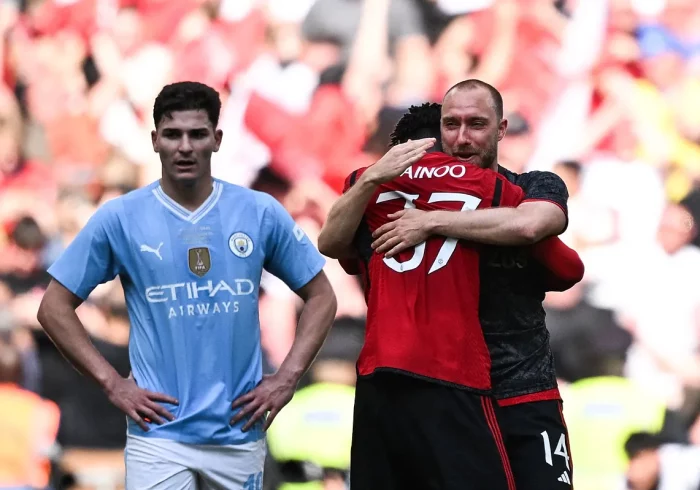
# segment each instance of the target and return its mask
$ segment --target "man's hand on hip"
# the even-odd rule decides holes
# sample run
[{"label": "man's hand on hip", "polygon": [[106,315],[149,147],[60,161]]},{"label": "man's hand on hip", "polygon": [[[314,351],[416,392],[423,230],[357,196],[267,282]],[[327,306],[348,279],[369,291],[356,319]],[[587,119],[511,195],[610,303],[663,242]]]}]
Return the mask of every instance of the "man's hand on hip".
[{"label": "man's hand on hip", "polygon": [[107,391],[107,395],[111,403],[115,405],[140,426],[142,430],[146,431],[150,430],[146,422],[152,422],[159,425],[165,424],[165,420],[172,421],[175,419],[174,415],[164,408],[159,402],[168,403],[174,405],[178,405],[178,400],[166,394],[152,392],[138,387],[134,379],[130,377],[117,379],[112,387]]},{"label": "man's hand on hip", "polygon": [[255,389],[241,396],[231,404],[234,409],[242,407],[230,422],[232,426],[244,418],[248,417],[246,424],[242,427],[242,431],[246,432],[265,416],[266,412],[270,412],[263,426],[263,431],[267,430],[280,410],[291,400],[296,388],[296,383],[279,373],[265,376]]},{"label": "man's hand on hip", "polygon": [[373,234],[374,241],[371,246],[377,253],[384,254],[388,258],[392,257],[397,254],[424,241],[431,235],[430,228],[430,217],[428,212],[412,209],[408,209],[399,211],[388,216],[392,221],[381,226]]},{"label": "man's hand on hip", "polygon": [[393,147],[378,161],[367,169],[363,174],[361,178],[365,179],[369,182],[376,185],[388,182],[399,176],[411,165],[419,160],[426,154],[427,150],[435,145],[435,138],[425,138],[400,144]]}]

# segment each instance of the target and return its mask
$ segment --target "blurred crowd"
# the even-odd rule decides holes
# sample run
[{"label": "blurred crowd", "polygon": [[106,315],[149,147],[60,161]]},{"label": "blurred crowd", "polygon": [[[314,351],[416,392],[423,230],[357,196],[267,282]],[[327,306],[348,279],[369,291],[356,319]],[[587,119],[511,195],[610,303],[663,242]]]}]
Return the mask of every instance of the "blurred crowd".
[{"label": "blurred crowd", "polygon": [[[215,177],[270,193],[280,200],[311,237],[316,236],[349,171],[377,160],[385,152],[394,124],[409,105],[439,100],[449,86],[466,78],[479,78],[496,86],[503,94],[510,129],[499,148],[499,163],[515,171],[552,170],[568,185],[570,223],[563,239],[580,253],[587,268],[584,281],[567,292],[548,295],[545,305],[569,425],[577,488],[595,490],[633,489],[698,490],[700,484],[700,2],[689,0],[0,0],[0,488],[118,488],[123,478],[124,418],[95,386],[68,365],[37,324],[36,313],[50,265],[100,204],[159,178],[160,164],[150,144],[153,99],[165,83],[189,79],[207,83],[221,92],[223,143],[212,164]],[[361,347],[365,306],[360,284],[331,260],[325,268],[339,296],[338,319],[327,344],[291,405],[279,417],[268,435],[271,457],[264,488],[346,489],[352,407],[353,364]],[[98,350],[124,375],[128,374],[129,323],[120,286],[117,281],[100,286],[78,312]],[[292,342],[299,301],[276,277],[264,276],[260,314],[267,371],[280,364]]]}]

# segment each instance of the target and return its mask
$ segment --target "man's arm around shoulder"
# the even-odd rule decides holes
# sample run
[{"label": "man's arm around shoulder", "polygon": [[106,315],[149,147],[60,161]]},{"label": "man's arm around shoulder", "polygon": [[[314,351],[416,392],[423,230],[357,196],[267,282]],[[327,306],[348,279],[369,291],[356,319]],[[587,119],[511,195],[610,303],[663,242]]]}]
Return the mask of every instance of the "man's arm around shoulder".
[{"label": "man's arm around shoulder", "polygon": [[321,253],[331,258],[339,259],[352,258],[355,254],[352,245],[354,237],[370,199],[380,184],[388,182],[402,174],[408,167],[422,158],[428,149],[433,146],[435,141],[432,137],[396,145],[376,163],[363,171],[356,171],[349,177],[346,186],[347,191],[338,200],[331,209],[318,239],[318,248]]},{"label": "man's arm around shoulder", "polygon": [[[562,195],[550,198],[546,192],[525,193],[523,202],[523,192],[519,187],[504,180],[502,206],[508,206],[461,212],[449,211],[438,211],[402,210],[389,216],[392,221],[383,225],[373,233],[374,241],[372,245],[376,252],[391,257],[435,235],[494,245],[513,246],[531,245],[549,236],[557,235],[564,231],[567,221],[565,210],[567,195],[565,186]],[[555,189],[549,193],[557,192],[561,195],[561,189]]]},{"label": "man's arm around shoulder", "polygon": [[564,231],[566,224],[566,216],[561,207],[554,203],[546,201],[526,201],[513,208],[492,208],[463,213],[456,213],[439,211],[431,214],[428,225],[432,228],[432,234],[441,235],[483,243],[497,245],[530,245],[538,242],[547,237],[557,235]]},{"label": "man's arm around shoulder", "polygon": [[518,176],[518,186],[524,193],[522,200],[512,201],[507,195],[515,196],[514,192],[507,192],[509,188],[514,189],[516,185],[499,176],[504,182],[504,198],[500,207],[479,210],[471,213],[456,213],[464,216],[450,216],[443,212],[432,217],[435,234],[445,235],[488,244],[520,246],[534,244],[548,237],[560,235],[565,229],[567,224],[566,210],[568,198],[568,192],[562,179],[554,173],[534,171]]},{"label": "man's arm around shoulder", "polygon": [[[318,249],[325,256],[336,259],[345,259],[354,257],[353,240],[370,199],[378,185],[370,181],[363,173],[356,181],[350,184],[349,188],[336,202],[332,207],[320,233],[318,239]],[[350,179],[355,178],[360,171],[355,171]]]}]

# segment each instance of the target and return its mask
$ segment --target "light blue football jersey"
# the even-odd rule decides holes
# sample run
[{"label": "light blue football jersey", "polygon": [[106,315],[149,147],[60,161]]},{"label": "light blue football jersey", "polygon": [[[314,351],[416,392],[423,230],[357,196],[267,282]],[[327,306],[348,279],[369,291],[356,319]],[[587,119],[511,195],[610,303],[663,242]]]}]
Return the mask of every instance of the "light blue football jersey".
[{"label": "light blue football jersey", "polygon": [[62,255],[49,269],[51,276],[84,300],[96,286],[119,276],[124,288],[131,326],[129,349],[133,377],[141,388],[174,396],[180,401],[178,406],[164,405],[176,416],[175,420],[160,426],[151,423],[146,434],[130,419],[128,432],[140,436],[164,438],[192,444],[236,444],[260,439],[263,435],[260,424],[246,433],[240,430],[245,421],[230,427],[232,401],[255,387],[262,378],[262,368],[258,304],[260,280],[263,268],[281,279],[294,291],[304,286],[322,270],[325,260],[283,207],[269,195],[215,180],[212,194],[197,210],[190,212],[168,197],[157,182],[108,202],[101,206]]}]

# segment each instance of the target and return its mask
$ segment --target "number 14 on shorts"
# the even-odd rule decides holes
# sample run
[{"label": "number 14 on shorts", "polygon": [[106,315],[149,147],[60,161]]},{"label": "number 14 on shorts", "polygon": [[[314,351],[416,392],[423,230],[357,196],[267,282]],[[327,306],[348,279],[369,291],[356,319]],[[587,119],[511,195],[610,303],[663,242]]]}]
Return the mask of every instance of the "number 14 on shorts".
[{"label": "number 14 on shorts", "polygon": [[553,456],[560,456],[564,458],[567,470],[570,470],[570,457],[567,450],[566,435],[562,433],[556,445],[554,452],[552,454],[550,439],[548,432],[546,430],[541,433],[544,445],[545,461],[551,466],[553,466]]}]

